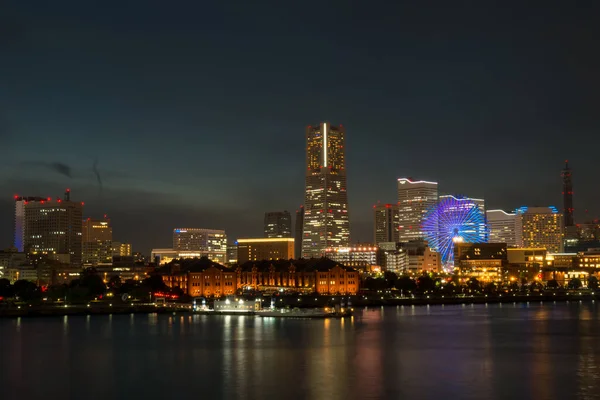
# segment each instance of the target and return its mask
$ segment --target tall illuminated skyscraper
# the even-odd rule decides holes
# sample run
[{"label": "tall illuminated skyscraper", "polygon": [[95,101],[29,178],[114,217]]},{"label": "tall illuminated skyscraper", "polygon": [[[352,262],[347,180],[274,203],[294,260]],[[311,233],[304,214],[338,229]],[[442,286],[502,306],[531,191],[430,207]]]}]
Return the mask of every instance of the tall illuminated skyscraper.
[{"label": "tall illuminated skyscraper", "polygon": [[24,252],[24,242],[25,216],[25,205],[29,203],[36,202],[47,201],[48,199],[40,197],[25,197],[16,195],[14,196],[15,206],[14,229],[14,247],[16,247],[19,252]]},{"label": "tall illuminated skyscraper", "polygon": [[345,162],[345,130],[342,125],[334,126],[327,122],[323,122],[316,126],[308,126],[306,130],[306,142],[307,146],[306,159],[305,197],[302,245],[302,257],[307,258],[315,258],[323,256],[326,248],[344,247],[349,245],[350,237]]},{"label": "tall illuminated skyscraper", "polygon": [[94,219],[90,218],[83,220],[82,237],[83,264],[95,266],[99,264],[107,264],[112,263],[112,227],[108,218],[105,215],[103,219]]},{"label": "tall illuminated skyscraper", "polygon": [[378,204],[373,207],[374,209],[374,243],[378,245],[383,242],[399,242],[399,212],[398,205],[394,204]]},{"label": "tall illuminated skyscraper", "polygon": [[406,242],[413,240],[420,239],[424,237],[421,227],[425,213],[428,209],[436,204],[438,200],[438,182],[416,181],[409,178],[398,178],[398,185],[399,228],[399,241]]},{"label": "tall illuminated skyscraper", "polygon": [[70,201],[70,192],[68,188],[63,199],[49,199],[40,201],[24,202],[24,251],[29,253],[35,258],[48,258],[75,267],[82,267],[82,217],[83,203]]},{"label": "tall illuminated skyscraper", "polygon": [[264,238],[288,238],[292,237],[291,226],[291,215],[289,211],[278,211],[276,212],[269,212],[265,213],[264,220]]}]

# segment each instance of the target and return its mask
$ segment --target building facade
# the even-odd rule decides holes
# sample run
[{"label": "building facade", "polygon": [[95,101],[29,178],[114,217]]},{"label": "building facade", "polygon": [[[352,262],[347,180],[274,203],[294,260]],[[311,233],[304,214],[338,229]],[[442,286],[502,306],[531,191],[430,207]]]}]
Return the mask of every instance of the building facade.
[{"label": "building facade", "polygon": [[352,295],[358,292],[360,281],[359,272],[352,268],[337,263],[328,259],[322,258],[318,259],[302,260],[249,262],[242,264],[237,268],[238,288],[264,291],[269,292],[291,291],[303,293],[316,293],[322,295],[335,295],[339,294]]},{"label": "building facade", "polygon": [[303,228],[304,214],[304,206],[300,206],[300,207],[296,212],[296,216],[294,230],[295,247],[294,250],[294,259],[298,259],[302,257]]},{"label": "building facade", "polygon": [[374,241],[375,245],[384,242],[399,242],[400,240],[399,230],[400,222],[399,206],[396,204],[379,204],[374,206]]},{"label": "building facade", "polygon": [[48,201],[51,199],[39,197],[27,197],[15,195],[14,198],[15,204],[14,227],[14,246],[18,252],[24,252],[25,228],[25,205],[34,202]]},{"label": "building facade", "polygon": [[294,260],[251,261],[241,264],[233,270],[204,258],[191,260],[179,260],[163,268],[161,274],[166,285],[171,288],[178,287],[187,294],[194,297],[219,297],[233,295],[238,290],[252,290],[270,292],[292,291],[306,294],[311,293],[326,295],[352,295],[358,292],[360,281],[359,273],[355,270],[326,259]]},{"label": "building facade", "polygon": [[227,261],[227,238],[224,230],[205,229],[197,228],[177,228],[173,230],[173,250],[186,252],[196,252],[207,256],[216,263],[225,264]]},{"label": "building facade", "polygon": [[237,250],[238,263],[242,264],[249,261],[272,260],[289,260],[294,258],[294,238],[248,238],[246,239],[238,239]]},{"label": "building facade", "polygon": [[359,244],[350,247],[328,248],[325,252],[325,257],[337,263],[365,272],[369,272],[380,267],[379,262],[379,251],[378,247],[372,244]]},{"label": "building facade", "polygon": [[95,219],[89,218],[83,220],[82,229],[82,261],[84,266],[96,266],[100,264],[108,264],[112,263],[113,252],[112,247],[112,228],[109,220],[106,216],[102,219]]},{"label": "building facade", "polygon": [[308,126],[306,130],[306,145],[307,143],[304,211],[302,249],[302,258],[317,258],[322,256],[327,248],[348,246],[350,238],[345,161],[345,129],[341,126],[333,126],[326,121],[316,126]]},{"label": "building facade", "polygon": [[276,212],[269,212],[265,213],[264,220],[264,238],[288,238],[292,237],[291,216],[290,211],[280,211]]},{"label": "building facade", "polygon": [[179,288],[186,294],[193,297],[218,297],[227,296],[235,294],[237,287],[236,272],[221,265],[213,262],[205,258],[200,259],[186,260],[181,260],[167,267],[168,271],[163,272],[163,281],[169,288]]},{"label": "building facade", "polygon": [[80,267],[82,263],[82,217],[83,203],[70,201],[70,191],[66,191],[64,199],[28,202],[24,202],[24,250],[37,258],[46,258],[76,267]]},{"label": "building facade", "polygon": [[424,236],[421,226],[425,214],[428,209],[436,204],[438,200],[438,182],[418,181],[407,178],[398,178],[398,184],[399,241],[406,242],[423,238]]},{"label": "building facade", "polygon": [[505,266],[508,264],[507,247],[505,243],[456,243],[454,251],[455,261],[455,268],[458,268],[459,275],[464,279],[475,278],[483,282],[503,282]]},{"label": "building facade", "polygon": [[517,244],[516,240],[517,222],[516,213],[508,213],[502,210],[488,210],[486,213],[487,222],[489,227],[489,243],[506,243],[507,247],[515,247]]},{"label": "building facade", "polygon": [[131,244],[114,241],[113,240],[111,244],[112,252],[112,256],[115,257],[115,256],[124,257],[131,256],[132,254],[132,248]]},{"label": "building facade", "polygon": [[522,207],[516,210],[517,218],[516,241],[518,247],[545,247],[549,252],[558,253],[563,252],[563,216],[556,207],[551,206],[549,207]]}]

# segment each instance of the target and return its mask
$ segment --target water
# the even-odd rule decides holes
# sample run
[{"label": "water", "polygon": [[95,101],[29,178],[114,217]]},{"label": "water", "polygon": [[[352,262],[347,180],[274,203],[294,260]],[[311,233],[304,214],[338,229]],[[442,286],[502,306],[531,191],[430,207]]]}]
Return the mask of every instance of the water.
[{"label": "water", "polygon": [[600,399],[600,307],[595,303],[571,302],[466,306],[402,307],[366,309],[350,320],[279,320],[231,316],[128,315],[0,320],[0,399],[162,399],[179,398],[246,399],[530,399]]}]

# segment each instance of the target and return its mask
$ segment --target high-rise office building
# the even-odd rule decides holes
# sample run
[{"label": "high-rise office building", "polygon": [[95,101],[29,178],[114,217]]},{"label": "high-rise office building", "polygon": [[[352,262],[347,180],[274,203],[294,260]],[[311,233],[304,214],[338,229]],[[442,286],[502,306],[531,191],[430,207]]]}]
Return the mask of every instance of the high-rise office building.
[{"label": "high-rise office building", "polygon": [[293,259],[294,245],[294,238],[247,238],[245,239],[238,239],[237,251],[238,263],[242,264],[248,261],[277,260],[288,260]]},{"label": "high-rise office building", "polygon": [[264,220],[264,238],[288,238],[292,237],[291,220],[291,216],[289,211],[279,211],[277,212],[269,212],[265,213]]},{"label": "high-rise office building", "polygon": [[302,246],[303,230],[304,210],[304,206],[300,206],[300,207],[296,212],[296,217],[294,229],[295,234],[294,235],[294,258],[299,260],[302,256]]},{"label": "high-rise office building", "polygon": [[564,168],[561,175],[563,180],[563,206],[564,224],[565,228],[572,227],[575,225],[573,215],[574,211],[573,204],[573,198],[572,175],[571,170],[568,164],[568,160],[566,160]]},{"label": "high-rise office building", "polygon": [[551,206],[549,207],[521,207],[516,210],[517,218],[516,241],[518,247],[537,248],[546,248],[548,252],[558,253],[563,251],[563,214],[559,212],[556,207]]},{"label": "high-rise office building", "polygon": [[46,257],[74,267],[80,267],[82,259],[82,217],[83,203],[70,201],[70,191],[66,190],[64,199],[47,200],[28,202],[24,202],[24,251],[39,257]]},{"label": "high-rise office building", "polygon": [[399,241],[406,242],[423,238],[424,236],[421,226],[424,216],[428,209],[436,204],[438,200],[438,182],[416,181],[409,178],[398,178],[398,185],[399,228]]},{"label": "high-rise office building", "polygon": [[127,257],[132,256],[132,247],[130,243],[124,243],[116,241],[112,241],[111,248],[112,246],[112,256],[115,257]]},{"label": "high-rise office building", "polygon": [[383,242],[399,242],[399,207],[395,204],[378,204],[374,206],[374,241],[376,245]]},{"label": "high-rise office building", "polygon": [[517,245],[516,241],[517,219],[515,213],[508,213],[499,209],[497,210],[490,210],[486,211],[486,217],[490,232],[489,237],[489,243],[506,243],[507,247],[514,247]]},{"label": "high-rise office building", "polygon": [[112,228],[110,224],[110,220],[105,216],[101,219],[96,219],[88,218],[83,220],[82,233],[82,243],[83,265],[87,265],[96,266],[100,264],[107,264],[112,263]]},{"label": "high-rise office building", "polygon": [[220,230],[196,228],[177,228],[173,230],[173,250],[198,253],[198,257],[206,256],[214,262],[225,264],[227,261],[227,238],[224,230]]},{"label": "high-rise office building", "polygon": [[15,205],[14,228],[14,246],[18,252],[24,252],[24,237],[25,215],[25,205],[34,202],[49,201],[50,199],[39,197],[27,197],[15,195],[14,197]]},{"label": "high-rise office building", "polygon": [[306,130],[306,141],[307,145],[306,160],[305,196],[302,247],[302,257],[307,258],[317,258],[323,256],[327,248],[344,247],[349,245],[350,237],[345,162],[345,130],[342,125],[334,126],[327,122],[323,122],[316,126],[308,126]]}]

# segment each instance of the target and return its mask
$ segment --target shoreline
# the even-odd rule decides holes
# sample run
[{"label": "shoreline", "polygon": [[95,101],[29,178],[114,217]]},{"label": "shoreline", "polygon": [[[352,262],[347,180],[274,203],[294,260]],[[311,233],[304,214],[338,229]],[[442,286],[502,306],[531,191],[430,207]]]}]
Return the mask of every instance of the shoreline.
[{"label": "shoreline", "polygon": [[[111,306],[97,305],[90,307],[86,305],[71,305],[67,307],[35,306],[8,307],[0,308],[0,319],[24,317],[28,318],[43,317],[78,316],[97,315],[152,314],[228,315],[254,315],[254,312],[241,313],[237,312],[192,311],[189,304],[175,304],[167,306],[147,305],[115,305]],[[485,304],[526,303],[535,302],[560,302],[579,301],[593,302],[597,299],[597,295],[587,294],[561,293],[552,295],[546,294],[512,295],[487,297],[483,296],[442,298],[438,297],[430,298],[423,298],[353,299],[352,307],[426,306]],[[313,305],[300,305],[294,304],[293,307],[304,308],[318,308]]]}]

